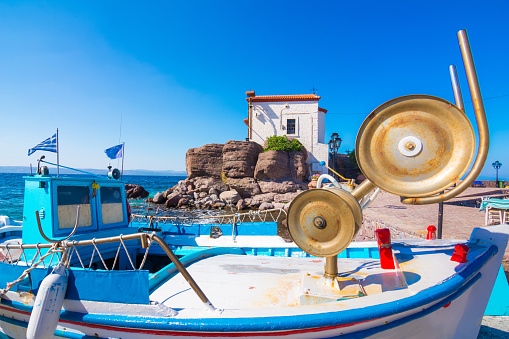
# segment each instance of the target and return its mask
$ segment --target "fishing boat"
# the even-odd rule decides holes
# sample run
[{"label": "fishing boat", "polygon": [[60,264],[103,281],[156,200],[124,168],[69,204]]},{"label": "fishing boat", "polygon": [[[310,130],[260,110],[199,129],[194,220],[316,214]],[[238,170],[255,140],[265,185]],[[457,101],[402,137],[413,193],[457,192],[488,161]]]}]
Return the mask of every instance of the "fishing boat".
[{"label": "fishing boat", "polygon": [[[474,162],[475,134],[458,100],[455,105],[437,97],[418,95],[396,98],[376,108],[361,125],[356,142],[356,156],[360,167],[367,179],[352,192],[334,187],[311,189],[297,196],[290,204],[286,218],[292,241],[307,255],[264,256],[239,246],[200,246],[195,233],[188,237],[198,245],[199,250],[177,256],[172,249],[171,235],[150,227],[131,227],[123,181],[112,178],[64,178],[50,176],[46,168],[40,168],[37,175],[26,177],[22,237],[16,244],[14,232],[5,237],[0,265],[0,331],[9,338],[93,338],[230,337],[353,338],[475,338],[500,265],[509,234],[508,225],[475,229],[467,240],[392,240],[387,229],[377,230],[377,242],[350,243],[363,222],[361,202],[375,187],[400,196],[403,203],[424,204],[442,202],[459,194],[475,180],[486,160],[489,142],[487,124],[466,33],[461,30],[458,34],[473,100],[480,140],[477,156]],[[461,183],[451,188],[467,171],[473,161],[472,168]],[[231,241],[237,235],[233,222]]]}]

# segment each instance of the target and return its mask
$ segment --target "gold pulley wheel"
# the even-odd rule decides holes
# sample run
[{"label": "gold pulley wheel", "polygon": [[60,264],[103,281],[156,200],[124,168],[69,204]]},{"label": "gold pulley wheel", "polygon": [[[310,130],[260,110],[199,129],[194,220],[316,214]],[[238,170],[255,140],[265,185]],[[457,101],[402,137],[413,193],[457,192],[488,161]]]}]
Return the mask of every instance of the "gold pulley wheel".
[{"label": "gold pulley wheel", "polygon": [[288,210],[288,215],[287,219],[289,232],[293,240],[302,250],[311,255],[323,257],[336,255],[345,249],[350,243],[357,232],[360,228],[362,221],[362,211],[356,199],[348,192],[341,189],[333,188],[325,189],[310,189],[298,195],[292,202]]},{"label": "gold pulley wheel", "polygon": [[461,178],[468,168],[473,158],[475,149],[475,137],[473,129],[466,115],[456,106],[445,100],[436,97],[424,95],[410,95],[391,100],[378,107],[366,119],[358,132],[355,151],[359,167],[365,176],[377,186],[386,191],[397,195],[409,197],[425,197],[442,191]]}]

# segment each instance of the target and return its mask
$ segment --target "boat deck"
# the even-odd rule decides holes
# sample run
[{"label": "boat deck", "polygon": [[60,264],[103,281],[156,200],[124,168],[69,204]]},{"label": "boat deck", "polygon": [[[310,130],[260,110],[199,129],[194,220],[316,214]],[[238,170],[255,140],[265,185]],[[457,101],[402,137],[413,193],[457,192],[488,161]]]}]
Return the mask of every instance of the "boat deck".
[{"label": "boat deck", "polygon": [[[215,307],[226,311],[235,310],[238,316],[258,316],[273,312],[293,314],[303,312],[303,308],[309,308],[309,313],[314,313],[317,308],[333,307],[336,311],[364,307],[406,298],[440,283],[452,276],[465,265],[450,261],[456,243],[446,240],[429,242],[421,240],[409,240],[392,244],[402,270],[382,270],[378,259],[354,259],[342,258],[338,260],[339,276],[336,287],[326,287],[323,280],[324,258],[286,258],[236,255],[220,255],[201,260],[186,268]],[[156,301],[179,311],[179,316],[190,316],[186,310],[204,309],[202,303],[180,273],[168,279],[150,294],[150,300]],[[477,257],[486,251],[487,247],[475,245],[469,253],[469,258]],[[209,317],[198,311],[199,316]]]}]

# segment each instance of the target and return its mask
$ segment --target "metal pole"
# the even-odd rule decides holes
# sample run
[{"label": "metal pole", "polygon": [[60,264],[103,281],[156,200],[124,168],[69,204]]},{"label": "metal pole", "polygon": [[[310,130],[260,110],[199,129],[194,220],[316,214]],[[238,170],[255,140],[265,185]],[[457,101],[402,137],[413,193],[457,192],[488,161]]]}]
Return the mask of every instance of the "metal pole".
[{"label": "metal pole", "polygon": [[57,178],[59,175],[59,144],[58,131],[58,127],[56,130],[56,138],[57,154]]},{"label": "metal pole", "polygon": [[123,173],[124,162],[125,148],[125,142],[123,142],[122,145],[122,164],[121,175],[121,179],[122,181]]},{"label": "metal pole", "polygon": [[450,75],[455,101],[457,107],[464,112],[464,105],[461,90],[459,84],[457,73],[457,71],[455,65],[450,65],[449,68]]},{"label": "metal pole", "polygon": [[[437,235],[437,239],[442,239],[443,221],[443,212],[444,204],[445,203],[441,202],[439,204],[438,216]],[[439,193],[441,194],[445,193],[443,192]]]}]

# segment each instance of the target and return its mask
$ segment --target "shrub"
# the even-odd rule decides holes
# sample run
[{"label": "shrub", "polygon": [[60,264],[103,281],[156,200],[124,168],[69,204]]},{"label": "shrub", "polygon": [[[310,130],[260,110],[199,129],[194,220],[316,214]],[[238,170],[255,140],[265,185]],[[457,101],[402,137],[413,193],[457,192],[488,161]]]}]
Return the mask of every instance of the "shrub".
[{"label": "shrub", "polygon": [[279,150],[288,152],[295,151],[302,151],[302,145],[297,139],[289,140],[286,135],[282,136],[275,136],[275,135],[267,138],[267,146],[264,150],[264,152],[271,150]]}]

